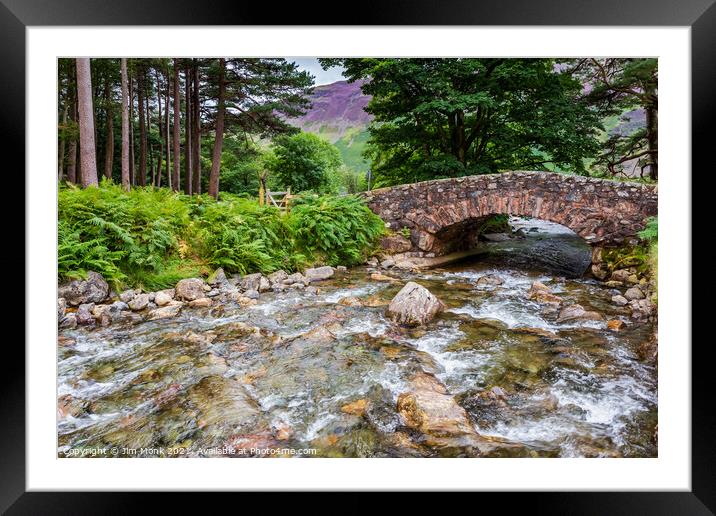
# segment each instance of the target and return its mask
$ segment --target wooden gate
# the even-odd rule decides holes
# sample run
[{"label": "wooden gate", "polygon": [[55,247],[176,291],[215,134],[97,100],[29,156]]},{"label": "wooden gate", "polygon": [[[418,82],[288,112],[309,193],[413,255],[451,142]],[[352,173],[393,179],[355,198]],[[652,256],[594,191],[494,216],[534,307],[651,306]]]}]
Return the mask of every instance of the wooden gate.
[{"label": "wooden gate", "polygon": [[275,191],[273,192],[269,190],[266,191],[266,205],[272,205],[287,213],[290,211],[290,203],[292,196],[289,187],[286,191]]}]

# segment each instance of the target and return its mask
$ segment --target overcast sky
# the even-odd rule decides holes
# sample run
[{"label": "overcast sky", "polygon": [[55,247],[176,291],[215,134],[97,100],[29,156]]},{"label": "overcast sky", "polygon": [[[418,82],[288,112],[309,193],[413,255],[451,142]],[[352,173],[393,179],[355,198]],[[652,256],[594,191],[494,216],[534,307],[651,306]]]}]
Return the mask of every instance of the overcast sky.
[{"label": "overcast sky", "polygon": [[315,78],[315,84],[318,85],[328,84],[345,79],[342,74],[343,69],[339,67],[334,67],[324,71],[320,65],[317,58],[293,57],[287,57],[287,61],[293,61],[298,65],[301,70],[309,71]]}]

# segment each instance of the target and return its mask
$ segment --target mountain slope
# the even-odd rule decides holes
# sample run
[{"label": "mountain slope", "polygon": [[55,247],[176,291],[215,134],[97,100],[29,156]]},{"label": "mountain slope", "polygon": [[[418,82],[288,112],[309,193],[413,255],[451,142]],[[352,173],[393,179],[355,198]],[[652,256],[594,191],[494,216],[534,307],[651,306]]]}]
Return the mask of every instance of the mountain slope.
[{"label": "mountain slope", "polygon": [[368,162],[361,157],[368,138],[367,127],[373,117],[363,110],[372,97],[363,94],[360,88],[364,84],[361,80],[350,84],[346,81],[339,81],[332,84],[317,86],[310,97],[313,106],[301,117],[289,119],[288,122],[304,131],[316,134],[335,144],[341,153],[345,164],[349,167],[361,171],[368,171]]}]

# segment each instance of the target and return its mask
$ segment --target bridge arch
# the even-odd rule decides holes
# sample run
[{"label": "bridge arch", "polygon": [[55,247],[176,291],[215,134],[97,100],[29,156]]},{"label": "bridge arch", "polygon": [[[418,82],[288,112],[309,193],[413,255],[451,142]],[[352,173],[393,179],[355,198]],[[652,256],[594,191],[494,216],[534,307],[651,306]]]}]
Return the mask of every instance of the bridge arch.
[{"label": "bridge arch", "polygon": [[496,214],[506,214],[536,218],[555,222],[569,228],[594,247],[606,247],[635,242],[639,231],[644,229],[647,219],[657,214],[658,202],[657,186],[557,173],[520,171],[443,179],[372,190],[365,194],[368,206],[394,230],[410,229],[411,252],[419,256],[441,256],[470,246],[476,229],[484,218]]}]

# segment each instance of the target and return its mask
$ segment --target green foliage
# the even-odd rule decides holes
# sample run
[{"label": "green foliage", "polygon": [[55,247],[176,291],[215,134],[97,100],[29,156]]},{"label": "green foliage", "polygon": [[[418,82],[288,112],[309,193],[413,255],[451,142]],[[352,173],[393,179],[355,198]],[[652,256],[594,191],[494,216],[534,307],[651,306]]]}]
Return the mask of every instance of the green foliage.
[{"label": "green foliage", "polygon": [[337,197],[312,195],[304,197],[291,212],[290,222],[298,248],[303,250],[310,260],[332,265],[354,265],[362,262],[368,252],[385,230],[382,220],[370,211],[362,200],[354,196]]},{"label": "green foliage", "polygon": [[337,184],[336,177],[342,162],[340,154],[334,145],[311,133],[299,133],[291,136],[279,136],[272,142],[273,157],[267,160],[267,167],[273,174],[282,187],[290,187],[293,193],[309,191],[321,193],[335,192]]},{"label": "green foliage", "polygon": [[356,197],[308,196],[300,200],[288,216],[274,207],[259,206],[256,201],[237,194],[222,193],[219,202],[206,195],[188,196],[165,189],[134,189],[128,193],[118,186],[104,181],[99,188],[80,189],[74,186],[61,185],[58,200],[58,276],[61,281],[82,277],[90,270],[98,271],[117,289],[127,286],[139,286],[151,290],[171,287],[182,278],[195,277],[221,266],[229,273],[271,272],[278,269],[295,271],[315,262],[350,265],[360,262],[383,230],[383,223]]},{"label": "green foliage", "polygon": [[647,221],[645,229],[640,232],[639,235],[640,238],[649,242],[657,242],[658,238],[658,217],[650,217]]},{"label": "green foliage", "polygon": [[282,268],[292,270],[304,262],[303,256],[293,253],[291,233],[285,220],[276,208],[259,206],[255,201],[236,197],[210,204],[203,209],[201,216],[190,225],[193,246],[207,261],[213,268],[222,267],[228,272],[237,272],[243,274],[257,271],[266,273]]},{"label": "green foliage", "polygon": [[61,186],[58,198],[58,273],[60,278],[71,278],[90,270],[96,270],[117,286],[129,281],[136,282],[137,278],[167,272],[166,259],[178,246],[177,234],[189,221],[189,211],[186,204],[168,190],[135,189],[126,194],[119,186],[104,182],[100,188],[81,189],[73,186]]},{"label": "green foliage", "polygon": [[455,59],[429,58],[348,58],[344,59],[320,59],[323,67],[342,65],[349,80],[370,79],[361,87],[364,93],[373,96],[365,111],[374,115],[366,156],[370,158],[377,186],[514,169],[553,167],[559,170],[586,173],[583,160],[596,154],[599,146],[596,137],[600,124],[598,112],[582,100],[582,84],[569,74],[560,72],[552,59],[463,58]]}]

